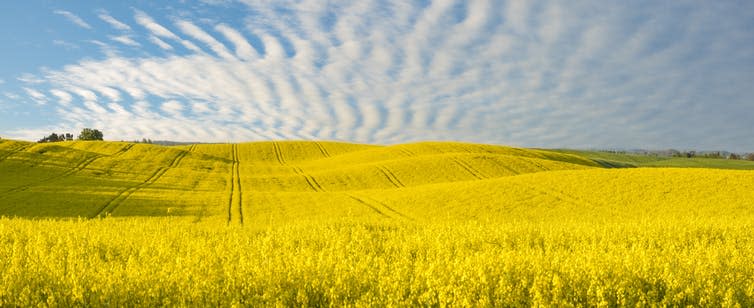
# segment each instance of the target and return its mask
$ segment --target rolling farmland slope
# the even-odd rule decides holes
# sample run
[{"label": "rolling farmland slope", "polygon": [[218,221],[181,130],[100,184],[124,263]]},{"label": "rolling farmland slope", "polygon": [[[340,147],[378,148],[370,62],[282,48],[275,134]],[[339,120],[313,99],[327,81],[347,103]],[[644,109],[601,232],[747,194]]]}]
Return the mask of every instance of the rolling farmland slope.
[{"label": "rolling farmland slope", "polygon": [[[262,142],[235,144],[205,144],[171,147],[115,142],[72,142],[41,144],[2,140],[0,144],[0,214],[7,216],[37,217],[170,216],[187,218],[192,221],[223,221],[261,225],[295,219],[337,219],[345,215],[370,219],[392,219],[433,220],[441,217],[494,219],[498,216],[541,218],[545,206],[555,211],[593,213],[608,211],[611,217],[637,215],[649,206],[661,210],[663,204],[694,203],[696,212],[702,211],[722,185],[741,201],[735,206],[749,207],[754,199],[751,173],[743,171],[664,169],[608,170],[593,160],[573,154],[464,143],[434,142],[381,146],[328,142]],[[633,163],[653,163],[638,158]]]},{"label": "rolling farmland slope", "polygon": [[201,144],[189,146],[171,147],[112,142],[70,142],[50,144],[35,144],[2,140],[0,172],[5,175],[0,183],[0,213],[7,216],[30,217],[173,216],[187,217],[195,221],[208,220],[225,220],[240,223],[244,221],[287,219],[349,213],[355,216],[383,218],[388,210],[371,196],[379,189],[388,194],[433,184],[488,180],[523,174],[559,170],[584,170],[599,167],[594,162],[577,156],[544,151],[459,143],[421,143],[392,146],[378,146],[328,142],[262,142],[238,144]]},{"label": "rolling farmland slope", "polygon": [[[79,305],[374,305],[547,306],[688,305],[717,306],[754,305],[754,192],[754,171],[704,168],[670,168],[675,164],[713,166],[709,161],[673,163],[638,157],[594,156],[560,152],[452,142],[428,142],[383,146],[328,142],[275,141],[234,144],[201,144],[171,147],[117,142],[66,142],[45,144],[0,140],[0,261],[0,301],[0,306]],[[619,162],[636,166],[660,164],[665,168],[615,168]]]}]

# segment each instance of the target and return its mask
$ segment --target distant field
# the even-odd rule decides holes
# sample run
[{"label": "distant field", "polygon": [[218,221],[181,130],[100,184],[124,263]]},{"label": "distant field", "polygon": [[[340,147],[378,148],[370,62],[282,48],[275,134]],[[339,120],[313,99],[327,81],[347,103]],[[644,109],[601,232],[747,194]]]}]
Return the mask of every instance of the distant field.
[{"label": "distant field", "polygon": [[571,150],[554,150],[558,152],[578,155],[595,161],[606,167],[613,167],[617,168],[626,167],[667,167],[690,168],[705,168],[726,169],[749,170],[754,170],[754,161],[705,158],[690,158],[668,157],[634,154],[624,154],[595,151]]},{"label": "distant field", "polygon": [[116,142],[70,142],[42,144],[0,140],[0,217],[0,266],[0,306],[61,305],[377,305],[586,306],[649,305],[754,306],[754,189],[754,171],[725,169],[754,169],[753,162],[702,159],[675,159],[581,151],[548,151],[476,144],[435,142],[382,146],[329,142],[262,142],[235,144],[201,144],[170,147]]}]

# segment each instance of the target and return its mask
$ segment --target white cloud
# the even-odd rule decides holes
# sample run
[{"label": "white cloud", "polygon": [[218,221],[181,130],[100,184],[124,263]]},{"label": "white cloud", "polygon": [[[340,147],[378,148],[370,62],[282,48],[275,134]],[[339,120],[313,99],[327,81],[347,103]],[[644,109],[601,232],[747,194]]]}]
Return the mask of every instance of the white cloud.
[{"label": "white cloud", "polygon": [[180,116],[182,111],[183,111],[184,107],[180,102],[173,100],[171,100],[166,102],[161,105],[160,109],[175,116]]},{"label": "white cloud", "polygon": [[64,47],[66,49],[70,50],[79,49],[80,47],[76,44],[62,40],[61,40],[55,39],[57,40],[53,40],[53,44],[55,45]]},{"label": "white cloud", "polygon": [[137,47],[141,46],[141,45],[128,35],[123,35],[119,36],[111,36],[109,37],[110,39],[121,43],[125,45]]},{"label": "white cloud", "polygon": [[45,80],[39,77],[29,73],[25,73],[16,78],[16,79],[24,83],[29,84],[40,84],[45,83]]},{"label": "white cloud", "polygon": [[230,41],[235,45],[236,49],[235,53],[238,58],[244,60],[252,60],[258,58],[258,55],[256,51],[249,43],[243,35],[234,29],[227,25],[223,24],[219,24],[214,28],[219,32],[224,35],[226,39]]},{"label": "white cloud", "polygon": [[23,89],[27,94],[30,98],[39,104],[44,104],[46,103],[48,99],[46,95],[45,95],[41,92],[33,89],[27,88],[23,88]]},{"label": "white cloud", "polygon": [[126,31],[130,31],[131,27],[128,25],[116,19],[110,15],[105,11],[101,11],[98,15],[99,18],[107,23],[117,30]]},{"label": "white cloud", "polygon": [[7,98],[11,100],[19,100],[21,97],[17,94],[10,92],[3,92],[3,95]]},{"label": "white cloud", "polygon": [[50,90],[51,95],[52,94],[56,97],[58,98],[58,103],[66,107],[70,105],[73,100],[73,96],[67,92],[62,90],[54,89]]},{"label": "white cloud", "polygon": [[678,147],[684,144],[709,147],[725,141],[754,144],[747,132],[754,114],[750,73],[743,64],[754,63],[754,57],[740,42],[754,41],[754,33],[746,32],[751,13],[726,3],[712,8],[705,5],[671,4],[680,8],[660,9],[654,5],[639,6],[631,3],[569,3],[568,7],[522,1],[434,1],[425,6],[418,2],[369,0],[356,2],[246,1],[252,14],[243,20],[206,18],[184,15],[171,24],[180,32],[173,32],[140,10],[135,12],[136,22],[148,31],[126,33],[143,37],[168,52],[127,57],[113,53],[100,60],[85,60],[45,72],[43,78],[26,75],[26,88],[45,91],[65,102],[54,90],[74,94],[64,124],[72,126],[100,124],[111,128],[111,134],[123,139],[140,138],[217,141],[275,138],[316,138],[385,143],[432,139],[450,139],[529,146]]},{"label": "white cloud", "polygon": [[161,25],[157,23],[148,15],[142,11],[136,10],[135,13],[135,18],[136,22],[144,27],[148,30],[153,34],[159,37],[167,38],[175,40],[179,40],[181,39],[172,32]]},{"label": "white cloud", "polygon": [[98,98],[96,94],[92,91],[80,88],[71,88],[70,91],[76,94],[86,101],[97,101]]},{"label": "white cloud", "polygon": [[[150,31],[154,36],[174,40],[182,44],[186,48],[197,53],[201,53],[201,49],[191,42],[186,40],[182,39],[171,31],[156,22],[148,15],[142,11],[136,10],[135,15],[136,22],[141,25]],[[156,40],[151,40],[164,49],[163,44],[159,44]]]},{"label": "white cloud", "polygon": [[82,19],[78,16],[68,11],[62,10],[56,10],[52,12],[59,15],[60,15],[64,17],[73,23],[83,28],[88,29],[92,29],[92,27]]},{"label": "white cloud", "polygon": [[187,21],[181,20],[177,22],[177,25],[181,31],[197,40],[202,42],[208,46],[216,54],[222,58],[229,59],[234,59],[233,55],[230,54],[224,45],[219,42],[214,38],[210,35],[195,25]]},{"label": "white cloud", "polygon": [[150,35],[149,40],[164,50],[172,50],[173,48],[172,46],[155,36],[151,36]]}]

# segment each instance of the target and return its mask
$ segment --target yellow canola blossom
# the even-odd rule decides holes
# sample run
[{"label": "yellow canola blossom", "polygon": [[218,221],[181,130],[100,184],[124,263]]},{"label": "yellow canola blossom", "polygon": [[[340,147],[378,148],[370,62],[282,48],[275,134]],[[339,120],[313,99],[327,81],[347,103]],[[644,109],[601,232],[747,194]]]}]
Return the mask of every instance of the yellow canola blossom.
[{"label": "yellow canola blossom", "polygon": [[67,142],[41,145],[0,139],[0,306],[515,306],[754,306],[754,171],[662,168],[606,169],[585,157],[548,151],[462,143],[431,142],[386,146],[363,145],[334,142],[261,142],[237,144],[203,144],[169,147],[118,142]]}]

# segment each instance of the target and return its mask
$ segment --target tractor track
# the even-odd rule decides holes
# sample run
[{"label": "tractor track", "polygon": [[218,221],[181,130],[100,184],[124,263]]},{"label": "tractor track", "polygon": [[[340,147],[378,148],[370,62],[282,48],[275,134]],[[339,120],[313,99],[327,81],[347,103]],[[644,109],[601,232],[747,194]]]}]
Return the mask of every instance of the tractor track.
[{"label": "tractor track", "polygon": [[398,178],[395,174],[386,167],[384,166],[377,166],[377,167],[386,178],[397,188],[402,188],[406,187]]},{"label": "tractor track", "polygon": [[238,209],[237,215],[239,224],[243,225],[243,191],[241,188],[241,172],[239,167],[240,161],[238,157],[238,144],[233,144],[231,151],[233,158],[233,165],[230,170],[230,196],[228,199],[228,225],[232,224],[235,210],[233,209]]},{"label": "tractor track", "polygon": [[464,162],[459,159],[454,157],[455,158],[452,158],[455,163],[460,166],[477,179],[482,180],[489,178],[485,176],[482,173],[475,169],[470,165],[465,162]]},{"label": "tractor track", "polygon": [[349,194],[346,195],[350,197],[350,198],[368,207],[375,212],[382,216],[386,218],[393,218],[379,210],[378,208],[372,205],[360,198],[356,196]]},{"label": "tractor track", "polygon": [[[310,188],[311,188],[316,192],[324,192],[325,190],[316,180],[314,177],[309,175],[300,168],[299,167],[291,166],[291,167],[295,173],[302,176],[305,180]],[[284,166],[290,166],[286,162],[283,156],[282,150],[277,142],[273,141],[272,143],[276,158],[279,163]]]},{"label": "tractor track", "polygon": [[295,173],[300,175],[304,177],[307,183],[314,191],[319,192],[325,192],[326,190],[318,183],[314,177],[305,173],[301,168],[297,167],[292,167]]},{"label": "tractor track", "polygon": [[404,154],[404,155],[408,157],[412,157],[416,155],[412,152],[406,149],[400,148],[399,151]]},{"label": "tractor track", "polygon": [[281,148],[280,147],[278,143],[274,141],[272,141],[272,143],[276,158],[281,165],[286,165],[286,163],[283,157]]},{"label": "tractor track", "polygon": [[388,215],[381,211],[375,206],[372,204],[376,204],[383,208],[384,208],[393,213],[405,219],[409,220],[414,221],[414,219],[394,209],[386,204],[375,199],[370,197],[360,197],[353,194],[349,194],[345,194],[352,199],[370,208],[381,215],[390,218],[395,218]]},{"label": "tractor track", "polygon": [[57,175],[32,183],[13,188],[6,191],[3,193],[14,193],[28,190],[31,187],[46,183],[73,175],[73,174],[81,171],[87,167],[95,161],[101,158],[108,157],[114,157],[119,155],[129,150],[133,145],[129,144],[113,154],[96,156],[88,158],[80,162],[75,166],[66,171],[61,174]]},{"label": "tractor track", "polygon": [[[240,174],[238,148],[237,144],[232,144],[232,154],[233,164],[231,170],[231,185],[228,206],[228,224],[233,223],[234,211],[236,207],[238,211],[237,215],[239,224],[243,225],[244,222],[242,192]],[[235,206],[236,202],[238,206]]]},{"label": "tractor track", "polygon": [[182,160],[189,153],[186,151],[181,151],[170,163],[168,167],[162,167],[157,169],[149,178],[138,184],[124,189],[118,192],[118,194],[111,199],[94,215],[91,218],[103,217],[113,213],[117,208],[135,192],[143,188],[153,184],[157,181],[169,170],[178,166]]},{"label": "tractor track", "polygon": [[4,156],[0,157],[0,162],[3,161],[13,155],[20,152],[25,150],[33,146],[35,144],[28,144],[26,145],[22,145],[18,147],[12,149]]},{"label": "tractor track", "polygon": [[328,150],[319,142],[314,142],[319,149],[323,156],[327,158],[327,157],[331,157],[331,156]]}]

